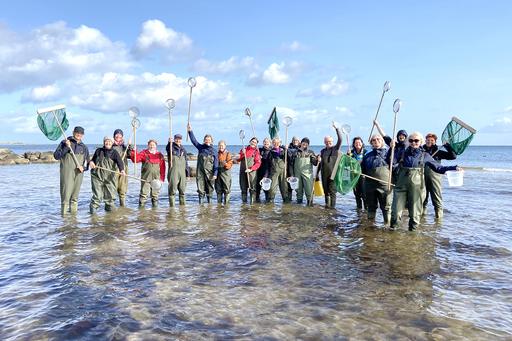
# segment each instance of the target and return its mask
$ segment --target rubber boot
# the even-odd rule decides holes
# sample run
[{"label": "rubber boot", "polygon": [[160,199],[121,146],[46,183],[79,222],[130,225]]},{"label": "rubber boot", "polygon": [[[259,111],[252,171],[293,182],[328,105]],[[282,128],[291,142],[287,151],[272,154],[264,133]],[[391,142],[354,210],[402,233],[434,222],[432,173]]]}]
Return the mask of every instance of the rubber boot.
[{"label": "rubber boot", "polygon": [[438,220],[442,220],[444,215],[443,209],[435,209],[435,219]]},{"label": "rubber boot", "polygon": [[151,199],[152,205],[153,209],[154,208],[158,207],[158,199],[153,199],[153,198]]},{"label": "rubber boot", "polygon": [[202,195],[198,195],[199,204],[202,204],[204,200],[204,196]]},{"label": "rubber boot", "polygon": [[110,212],[116,211],[115,210],[115,206],[113,205],[107,205],[106,203],[105,207],[105,211]]},{"label": "rubber boot", "polygon": [[383,209],[382,212],[384,221],[384,225],[387,226],[391,225],[390,224],[390,212],[387,210]]},{"label": "rubber boot", "polygon": [[179,195],[179,204],[181,205],[185,205],[185,196],[183,195]]},{"label": "rubber boot", "polygon": [[175,199],[174,195],[170,196],[169,197],[169,205],[170,207],[174,207],[175,205]]},{"label": "rubber boot", "polygon": [[63,203],[61,205],[61,215],[67,215],[65,214],[69,213],[69,204]]},{"label": "rubber boot", "polygon": [[119,203],[120,207],[124,207],[126,206],[125,197],[123,196],[124,197],[119,197]]},{"label": "rubber boot", "polygon": [[331,207],[331,199],[328,195],[326,198],[325,196],[325,205],[328,209],[329,208]]},{"label": "rubber boot", "polygon": [[368,220],[375,220],[376,215],[376,211],[367,211],[367,216]]},{"label": "rubber boot", "polygon": [[256,195],[255,193],[251,193],[250,196],[250,204],[254,204],[256,201]]},{"label": "rubber boot", "polygon": [[218,204],[222,204],[223,202],[223,193],[218,193],[217,196],[217,202]]},{"label": "rubber boot", "polygon": [[140,209],[145,207],[145,201],[139,200],[138,208]]},{"label": "rubber boot", "polygon": [[206,197],[207,203],[210,203],[211,202],[211,198],[208,194]]},{"label": "rubber boot", "polygon": [[303,203],[303,199],[297,199],[297,204],[302,204]]},{"label": "rubber boot", "polygon": [[226,195],[225,193],[224,199],[224,203],[225,205],[229,203],[230,198],[230,194],[228,192]]},{"label": "rubber boot", "polygon": [[78,210],[78,203],[76,202],[72,202],[70,206],[70,211],[72,214],[76,214]]},{"label": "rubber boot", "polygon": [[243,203],[247,203],[247,194],[246,192],[242,192],[241,197],[242,197],[242,201]]},{"label": "rubber boot", "polygon": [[334,209],[336,205],[336,197],[335,195],[329,199],[331,199],[330,205],[331,204],[332,205],[329,207]]}]

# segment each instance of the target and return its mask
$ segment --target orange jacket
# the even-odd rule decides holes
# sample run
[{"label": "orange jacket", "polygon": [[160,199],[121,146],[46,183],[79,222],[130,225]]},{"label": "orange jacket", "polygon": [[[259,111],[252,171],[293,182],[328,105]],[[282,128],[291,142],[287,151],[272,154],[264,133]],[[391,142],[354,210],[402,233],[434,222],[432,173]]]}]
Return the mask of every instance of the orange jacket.
[{"label": "orange jacket", "polygon": [[231,168],[233,164],[232,154],[228,151],[226,150],[223,152],[218,151],[218,157],[219,167],[222,167],[227,170],[231,169]]}]

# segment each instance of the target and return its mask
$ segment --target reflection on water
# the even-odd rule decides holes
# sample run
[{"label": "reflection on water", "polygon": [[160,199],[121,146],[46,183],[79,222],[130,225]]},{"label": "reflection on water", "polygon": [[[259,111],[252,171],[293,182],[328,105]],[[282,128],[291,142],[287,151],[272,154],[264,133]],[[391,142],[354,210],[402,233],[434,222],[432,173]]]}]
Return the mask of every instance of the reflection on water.
[{"label": "reflection on water", "polygon": [[[86,184],[81,195],[79,215],[59,217],[57,166],[40,165],[23,168],[31,179],[45,173],[47,183],[16,182],[16,167],[4,167],[0,179],[2,188],[0,230],[0,333],[1,339],[183,339],[187,340],[240,338],[273,340],[290,339],[491,339],[512,336],[511,298],[512,254],[508,230],[488,220],[488,212],[469,212],[457,197],[463,196],[466,202],[477,199],[463,191],[480,191],[485,185],[475,181],[473,186],[445,193],[449,208],[443,225],[434,225],[430,218],[417,234],[401,230],[393,232],[371,225],[355,211],[351,196],[341,198],[338,211],[292,205],[242,205],[236,187],[232,204],[225,207],[216,204],[199,206],[195,203],[194,184],[188,184],[188,206],[168,209],[163,190],[160,208],[141,210],[127,208],[108,214],[88,215],[87,210],[90,190]],[[129,207],[136,207],[138,185],[130,182]],[[511,214],[502,212],[502,222],[508,222]]]}]

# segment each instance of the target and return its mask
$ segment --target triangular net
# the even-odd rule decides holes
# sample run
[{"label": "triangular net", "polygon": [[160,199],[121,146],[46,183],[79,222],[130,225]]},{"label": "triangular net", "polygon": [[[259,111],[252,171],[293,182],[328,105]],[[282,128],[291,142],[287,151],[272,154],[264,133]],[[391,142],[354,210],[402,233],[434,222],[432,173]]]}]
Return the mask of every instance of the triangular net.
[{"label": "triangular net", "polygon": [[465,150],[468,146],[472,140],[476,130],[457,118],[453,117],[444,130],[441,137],[443,144],[449,143],[452,148],[457,155],[461,155]]},{"label": "triangular net", "polygon": [[[59,106],[51,108],[41,109],[37,111],[38,115],[37,119],[38,125],[40,129],[47,138],[54,141],[64,137],[62,131],[68,129],[69,123],[66,117],[66,111],[64,106]],[[62,129],[59,126],[59,122]]]},{"label": "triangular net", "polygon": [[355,159],[345,154],[341,156],[335,179],[336,188],[339,193],[344,194],[351,192],[356,185],[358,181],[361,174],[361,167],[359,162]]}]

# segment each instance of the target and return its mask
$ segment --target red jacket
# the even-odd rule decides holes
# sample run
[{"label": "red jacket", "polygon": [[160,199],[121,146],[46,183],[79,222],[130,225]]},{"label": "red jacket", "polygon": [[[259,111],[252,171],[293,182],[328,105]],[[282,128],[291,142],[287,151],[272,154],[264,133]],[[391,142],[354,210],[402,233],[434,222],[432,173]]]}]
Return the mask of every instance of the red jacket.
[{"label": "red jacket", "polygon": [[[250,146],[249,146],[247,147],[246,148],[246,152],[247,158],[249,158],[253,157],[254,159],[254,163],[252,167],[250,167],[251,170],[256,171],[260,167],[261,163],[261,158],[260,153],[258,148],[254,148]],[[239,159],[241,163],[242,162],[244,158],[244,154],[243,149],[240,151],[240,155]]]},{"label": "red jacket", "polygon": [[[146,149],[138,153],[137,154],[137,163],[141,162],[142,163],[149,162],[147,163],[156,164],[160,164],[160,181],[164,182],[165,178],[165,160],[163,154],[157,151],[155,154],[149,153],[151,152],[147,149]],[[135,152],[133,149],[130,154],[130,158],[134,163],[135,161]]]}]

